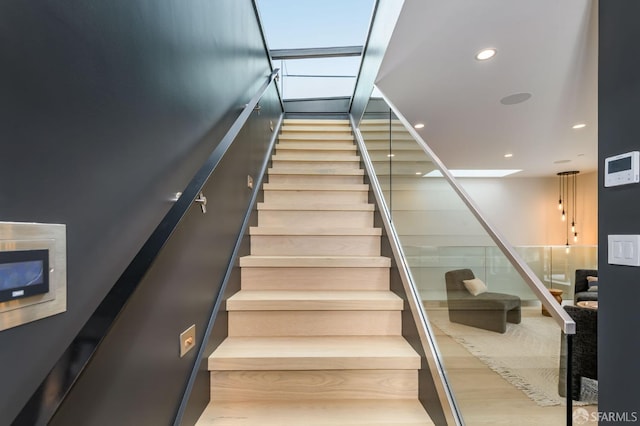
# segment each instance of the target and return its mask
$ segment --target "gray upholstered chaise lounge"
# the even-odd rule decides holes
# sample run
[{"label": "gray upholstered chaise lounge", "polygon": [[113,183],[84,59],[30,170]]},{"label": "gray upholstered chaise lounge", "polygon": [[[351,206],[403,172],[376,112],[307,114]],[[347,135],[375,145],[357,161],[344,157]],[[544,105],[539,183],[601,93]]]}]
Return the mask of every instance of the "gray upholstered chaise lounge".
[{"label": "gray upholstered chaise lounge", "polygon": [[506,322],[519,324],[521,320],[521,301],[519,297],[501,293],[487,292],[474,296],[465,288],[463,281],[476,278],[470,269],[448,271],[445,275],[447,293],[449,317],[450,321],[501,333],[506,332]]}]

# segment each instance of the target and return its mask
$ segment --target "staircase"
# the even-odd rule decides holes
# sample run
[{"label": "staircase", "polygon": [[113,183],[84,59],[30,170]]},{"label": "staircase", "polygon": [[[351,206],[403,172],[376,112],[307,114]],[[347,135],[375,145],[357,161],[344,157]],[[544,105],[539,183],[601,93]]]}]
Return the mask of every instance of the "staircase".
[{"label": "staircase", "polygon": [[418,399],[418,370],[421,364],[420,357],[402,337],[401,320],[403,300],[389,290],[390,259],[379,256],[381,230],[373,227],[373,205],[368,203],[368,185],[363,184],[363,177],[348,120],[285,120],[264,188],[264,202],[258,205],[258,226],[251,228],[251,255],[241,258],[241,290],[228,299],[226,307],[229,315],[228,336],[208,359],[211,376],[211,401],[199,420],[197,425],[433,425]]}]

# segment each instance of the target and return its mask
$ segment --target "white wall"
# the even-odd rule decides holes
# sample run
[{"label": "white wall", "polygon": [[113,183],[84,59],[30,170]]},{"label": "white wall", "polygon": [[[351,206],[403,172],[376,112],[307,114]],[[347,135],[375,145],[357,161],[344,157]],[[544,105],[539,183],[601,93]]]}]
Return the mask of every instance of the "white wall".
[{"label": "white wall", "polygon": [[[496,226],[513,245],[562,245],[566,243],[566,223],[560,220],[560,212],[557,207],[558,201],[558,177],[536,178],[515,178],[497,179],[460,179],[460,183],[478,205],[489,221]],[[579,235],[578,244],[597,245],[597,173],[593,172],[583,175],[578,175],[578,191],[576,217],[576,228]],[[571,237],[569,242],[573,244]]]},{"label": "white wall", "polygon": [[[472,268],[479,277],[488,281],[491,290],[510,292],[519,295],[525,299],[532,299],[533,295],[495,250],[482,248],[495,246],[488,235],[447,183],[441,178],[403,177],[394,176],[393,181],[392,210],[394,223],[402,241],[414,275],[424,299],[445,300],[444,273],[448,270],[466,267]],[[514,178],[459,179],[461,184],[478,206],[485,218],[514,246],[564,245],[566,241],[566,223],[562,222],[557,208],[558,194],[558,177],[532,178]],[[576,219],[580,245],[597,245],[597,173],[590,173],[578,177],[578,205]],[[450,250],[445,247],[457,247]]]}]

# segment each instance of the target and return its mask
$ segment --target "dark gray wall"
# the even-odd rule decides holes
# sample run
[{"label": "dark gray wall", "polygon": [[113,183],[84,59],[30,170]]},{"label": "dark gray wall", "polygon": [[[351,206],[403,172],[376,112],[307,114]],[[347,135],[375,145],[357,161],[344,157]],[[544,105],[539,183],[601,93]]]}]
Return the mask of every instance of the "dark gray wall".
[{"label": "dark gray wall", "polygon": [[[102,343],[86,369],[51,422],[51,426],[77,424],[88,425],[166,425],[173,421],[191,369],[197,358],[197,351],[193,350],[183,358],[178,357],[178,335],[192,324],[196,325],[198,344],[204,341],[203,335],[216,297],[220,289],[252,192],[246,185],[247,174],[256,176],[266,156],[270,138],[269,119],[276,122],[281,111],[274,85],[263,100],[260,117],[255,112],[251,121],[230,148],[202,191],[208,200],[207,213],[203,214],[197,205],[192,206],[175,231]],[[210,389],[197,389],[192,398],[207,401]],[[236,272],[230,290],[238,289]],[[211,349],[203,354],[203,360],[211,353]]]},{"label": "dark gray wall", "polygon": [[[598,343],[599,412],[634,413],[640,420],[640,398],[636,387],[640,381],[640,369],[637,362],[640,357],[640,340],[637,336],[640,329],[640,316],[638,306],[640,298],[640,267],[607,265],[607,234],[640,234],[640,185],[636,184],[613,188],[603,188],[603,166],[605,157],[640,149],[640,129],[637,124],[640,107],[640,27],[637,19],[640,14],[640,2],[630,0],[608,1],[599,1],[599,165],[599,264],[600,296]],[[612,421],[600,423],[612,424],[623,423]]]},{"label": "dark gray wall", "polygon": [[[0,3],[0,94],[0,132],[2,136],[0,162],[0,220],[67,223],[68,271],[68,312],[0,333],[0,424],[8,423],[19,411],[171,206],[169,199],[184,187],[270,72],[269,66],[251,0],[220,0],[213,2],[194,0],[40,1],[6,0]],[[173,382],[185,379],[169,347],[155,345],[171,335],[177,345],[177,333],[196,321],[184,302],[196,303],[198,311],[206,307],[197,293],[187,291],[170,306],[165,305],[184,285],[189,289],[204,285],[197,266],[191,276],[152,273],[146,280],[155,284],[141,289],[115,327],[125,332],[116,338],[135,343],[127,352],[114,351],[117,360],[140,371],[128,383],[162,364]],[[231,235],[237,231],[238,198],[247,196],[244,185],[247,169],[255,170],[257,158],[251,164],[219,176],[234,179],[229,199],[210,198],[210,211],[231,202],[234,208],[215,219],[215,231],[209,235],[209,250],[197,257],[185,255],[179,259],[185,264],[209,261],[218,265],[229,259]],[[136,398],[137,384],[121,395],[116,387],[86,390],[89,394],[120,398],[117,410],[131,409],[127,400]],[[178,245],[192,243],[186,231],[165,252],[163,262],[182,253]],[[183,229],[199,229],[197,223],[206,219],[190,210]],[[265,132],[265,118],[276,110],[268,108],[253,131]],[[159,315],[166,319],[157,328],[153,322]],[[257,152],[264,148],[265,140],[256,140]],[[148,349],[142,361],[139,344]],[[123,377],[113,377],[119,387]],[[238,161],[247,161],[236,153]]]}]

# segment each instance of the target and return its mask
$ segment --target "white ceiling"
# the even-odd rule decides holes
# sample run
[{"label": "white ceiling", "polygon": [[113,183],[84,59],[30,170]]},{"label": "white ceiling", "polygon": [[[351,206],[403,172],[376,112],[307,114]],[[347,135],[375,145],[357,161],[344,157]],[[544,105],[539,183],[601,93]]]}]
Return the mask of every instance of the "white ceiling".
[{"label": "white ceiling", "polygon": [[[524,169],[514,176],[551,176],[565,170],[578,170],[582,173],[597,170],[597,2],[588,0],[406,0],[379,73],[376,84],[411,123],[422,122],[427,126],[418,132],[450,169]],[[532,93],[532,97],[526,102],[514,105],[504,105],[499,102],[505,96],[522,92]],[[478,51],[487,47],[495,47],[498,53],[492,60],[481,62],[473,57]],[[582,121],[588,125],[576,131],[571,126]],[[513,153],[513,158],[505,159],[504,153]],[[564,159],[570,162],[553,164]]]}]

